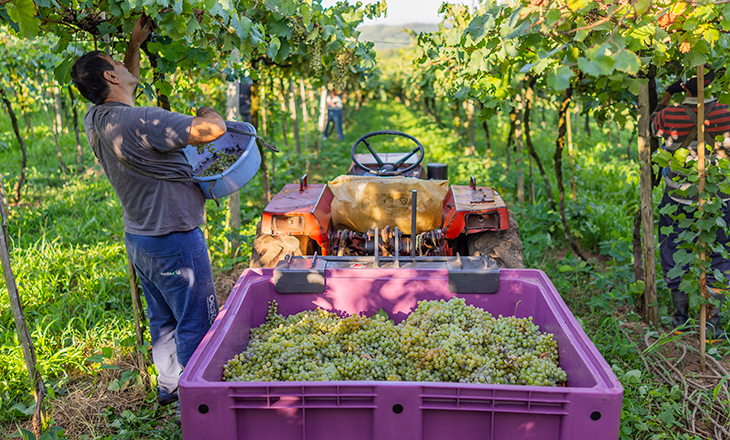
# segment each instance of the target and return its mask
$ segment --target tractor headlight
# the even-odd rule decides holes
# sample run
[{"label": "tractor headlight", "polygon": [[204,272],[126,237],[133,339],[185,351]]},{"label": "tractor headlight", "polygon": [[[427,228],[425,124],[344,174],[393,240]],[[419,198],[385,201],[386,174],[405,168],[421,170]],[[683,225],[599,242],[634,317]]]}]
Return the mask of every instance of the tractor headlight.
[{"label": "tractor headlight", "polygon": [[272,232],[283,232],[287,233],[294,232],[303,232],[305,228],[305,221],[304,217],[300,216],[274,215],[272,221]]}]

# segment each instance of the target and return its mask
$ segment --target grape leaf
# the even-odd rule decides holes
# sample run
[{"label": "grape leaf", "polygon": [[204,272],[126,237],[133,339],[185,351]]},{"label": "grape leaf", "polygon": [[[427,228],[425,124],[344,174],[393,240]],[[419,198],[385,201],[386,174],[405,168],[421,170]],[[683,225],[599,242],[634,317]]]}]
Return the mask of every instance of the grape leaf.
[{"label": "grape leaf", "polygon": [[311,18],[312,16],[311,11],[307,4],[303,4],[300,6],[300,10],[302,17],[303,24],[306,28],[311,22]]},{"label": "grape leaf", "polygon": [[628,50],[623,50],[613,54],[612,58],[614,61],[614,69],[625,72],[632,75],[637,73],[641,67],[641,61],[637,55],[632,52]]},{"label": "grape leaf", "polygon": [[613,70],[612,68],[601,62],[581,57],[578,60],[578,65],[581,70],[585,73],[589,75],[596,76],[606,75],[610,74]]},{"label": "grape leaf", "polygon": [[462,85],[460,89],[454,94],[454,98],[458,100],[462,100],[466,99],[471,91],[471,87],[467,85]]},{"label": "grape leaf", "polygon": [[281,46],[281,43],[278,37],[274,36],[273,35],[266,51],[266,54],[269,58],[274,59],[278,53]]},{"label": "grape leaf", "polygon": [[475,71],[476,74],[480,71],[484,71],[488,69],[488,63],[487,59],[490,52],[486,49],[480,49],[473,52],[470,58],[469,64]]},{"label": "grape leaf", "polygon": [[76,57],[73,55],[68,55],[54,70],[54,76],[57,82],[62,85],[70,83],[70,69]]},{"label": "grape leaf", "polygon": [[592,0],[569,0],[568,5],[571,10],[576,11],[584,8],[590,4]]},{"label": "grape leaf", "polygon": [[12,28],[15,33],[19,34],[20,30],[18,24],[8,16],[7,9],[3,8],[0,8],[0,19],[5,22]]},{"label": "grape leaf", "polygon": [[116,32],[116,26],[109,22],[101,22],[97,27],[99,34],[103,36],[108,34],[112,34]]},{"label": "grape leaf", "polygon": [[640,16],[646,13],[651,5],[651,0],[637,0],[634,4],[635,9],[637,14]]},{"label": "grape leaf", "polygon": [[230,22],[230,26],[234,28],[236,34],[241,40],[245,40],[248,35],[246,30],[239,20],[238,15],[236,14],[232,14]]},{"label": "grape leaf", "polygon": [[259,30],[254,26],[250,18],[244,15],[240,21],[242,28],[248,35],[249,39],[254,46],[259,45],[263,40],[263,36]]},{"label": "grape leaf", "polygon": [[475,44],[476,44],[483,39],[489,29],[486,25],[487,21],[491,19],[491,28],[494,28],[494,20],[492,16],[486,15],[481,15],[472,19],[465,32],[469,35]]},{"label": "grape leaf", "polygon": [[9,17],[18,24],[21,35],[26,38],[33,38],[39,34],[39,21],[34,17],[36,13],[36,7],[33,0],[13,0],[5,6]]},{"label": "grape leaf", "polygon": [[657,163],[662,167],[664,167],[668,166],[672,158],[672,154],[669,151],[665,150],[661,150],[654,156],[653,160]]},{"label": "grape leaf", "polygon": [[687,53],[685,55],[683,65],[687,68],[693,68],[703,64],[707,61],[707,54],[700,51],[695,47]]},{"label": "grape leaf", "polygon": [[191,17],[188,21],[188,25],[187,30],[188,35],[193,35],[198,31],[202,28],[201,27],[199,23],[195,17]]},{"label": "grape leaf", "polygon": [[289,24],[287,20],[280,21],[270,21],[267,25],[270,34],[273,34],[282,37],[287,38],[287,39],[291,37],[293,29]]},{"label": "grape leaf", "polygon": [[336,26],[332,25],[325,25],[323,31],[322,35],[323,39],[327,39],[337,30]]},{"label": "grape leaf", "polygon": [[547,79],[547,83],[549,87],[556,91],[560,91],[564,90],[568,88],[570,84],[570,80],[574,75],[570,68],[564,65],[559,67],[553,72],[548,74]]}]

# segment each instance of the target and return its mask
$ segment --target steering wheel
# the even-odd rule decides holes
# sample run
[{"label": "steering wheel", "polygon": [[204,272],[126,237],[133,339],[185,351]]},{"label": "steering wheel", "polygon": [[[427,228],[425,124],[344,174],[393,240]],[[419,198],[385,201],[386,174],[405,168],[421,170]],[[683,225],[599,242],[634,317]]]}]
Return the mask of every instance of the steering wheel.
[{"label": "steering wheel", "polygon": [[[369,133],[359,138],[354,144],[351,150],[351,158],[355,166],[363,170],[379,176],[395,176],[405,174],[417,167],[423,159],[425,153],[423,147],[419,141],[414,137],[402,132],[389,130],[382,130]],[[368,138],[381,135],[396,136],[404,137],[414,142],[418,146],[401,159],[394,163],[387,163],[382,160],[367,141]],[[357,160],[355,152],[360,143],[364,143],[376,161],[378,166],[376,170],[366,167]],[[401,166],[411,157],[418,152],[417,161],[406,168],[402,169],[397,169]]]}]

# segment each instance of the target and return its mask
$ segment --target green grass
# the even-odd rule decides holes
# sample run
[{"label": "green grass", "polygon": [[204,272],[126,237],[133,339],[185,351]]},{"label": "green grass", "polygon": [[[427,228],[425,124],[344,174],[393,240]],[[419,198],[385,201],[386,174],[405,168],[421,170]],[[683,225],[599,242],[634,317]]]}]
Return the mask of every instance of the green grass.
[{"label": "green grass", "polygon": [[[483,131],[477,127],[477,155],[466,155],[465,140],[454,130],[439,128],[429,117],[395,102],[372,101],[345,121],[345,141],[323,140],[318,148],[296,154],[291,133],[289,150],[284,148],[280,127],[269,127],[278,134],[269,137],[283,152],[267,158],[273,193],[307,173],[310,183],[324,182],[348,171],[351,147],[357,138],[369,132],[388,129],[403,131],[418,138],[426,150],[425,162],[447,162],[452,183],[467,184],[472,174],[480,184],[495,186],[518,216],[528,266],[545,270],[626,388],[621,438],[685,438],[668,430],[643,402],[650,398],[663,412],[676,398],[674,390],[643,389],[652,379],[643,375],[637,383],[635,371],[646,374],[635,350],[619,331],[620,322],[610,312],[619,307],[630,307],[634,302],[631,245],[631,226],[638,199],[638,164],[625,158],[625,148],[609,144],[596,125],[590,137],[580,131],[575,137],[577,203],[569,199],[571,172],[565,155],[566,203],[570,224],[583,249],[602,258],[601,270],[581,264],[567,249],[558,214],[550,209],[542,180],[535,169],[536,204],[516,204],[517,168],[513,162],[507,171],[505,148],[508,126],[506,117],[490,118],[493,157],[487,169]],[[35,139],[29,142],[29,174],[21,205],[11,208],[9,226],[13,265],[43,378],[60,404],[70,387],[104,381],[108,386],[121,388],[120,395],[136,385],[125,363],[135,348],[132,310],[126,267],[121,208],[106,178],[92,172],[62,175],[51,138],[43,126],[36,126]],[[32,399],[5,289],[0,292],[0,425],[7,427],[26,422]],[[264,207],[261,173],[242,192],[241,209],[243,246],[235,258],[224,254],[224,242],[231,232],[226,226],[226,204],[207,203],[211,256],[216,273],[248,261],[256,224]],[[153,392],[140,407],[120,413],[101,407],[108,424],[89,438],[119,439],[179,438],[180,430],[168,423],[170,410],[156,408]],[[552,110],[548,110],[545,124],[533,123],[533,140],[556,190],[552,159],[556,132]],[[7,192],[15,182],[20,157],[7,121],[0,118],[0,132],[7,148],[0,152],[2,178]],[[75,141],[72,134],[61,135],[67,165],[75,161]],[[376,151],[391,151],[400,145],[385,141],[372,143]],[[88,145],[85,150],[85,168],[95,171]],[[662,312],[666,314],[666,292],[661,292]],[[530,183],[525,159],[526,185]],[[317,133],[310,133],[310,146]]]}]

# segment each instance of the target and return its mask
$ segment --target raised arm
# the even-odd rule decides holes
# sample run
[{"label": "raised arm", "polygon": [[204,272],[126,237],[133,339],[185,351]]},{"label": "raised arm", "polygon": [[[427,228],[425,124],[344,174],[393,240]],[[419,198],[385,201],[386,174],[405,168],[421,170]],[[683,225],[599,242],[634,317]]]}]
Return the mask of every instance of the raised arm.
[{"label": "raised arm", "polygon": [[140,77],[140,47],[149,35],[152,25],[152,20],[143,15],[136,21],[130,39],[124,59],[124,66],[138,81]]},{"label": "raised arm", "polygon": [[202,107],[197,110],[196,116],[193,120],[188,138],[188,144],[193,145],[211,142],[221,137],[227,130],[223,117],[213,109],[209,107]]}]

